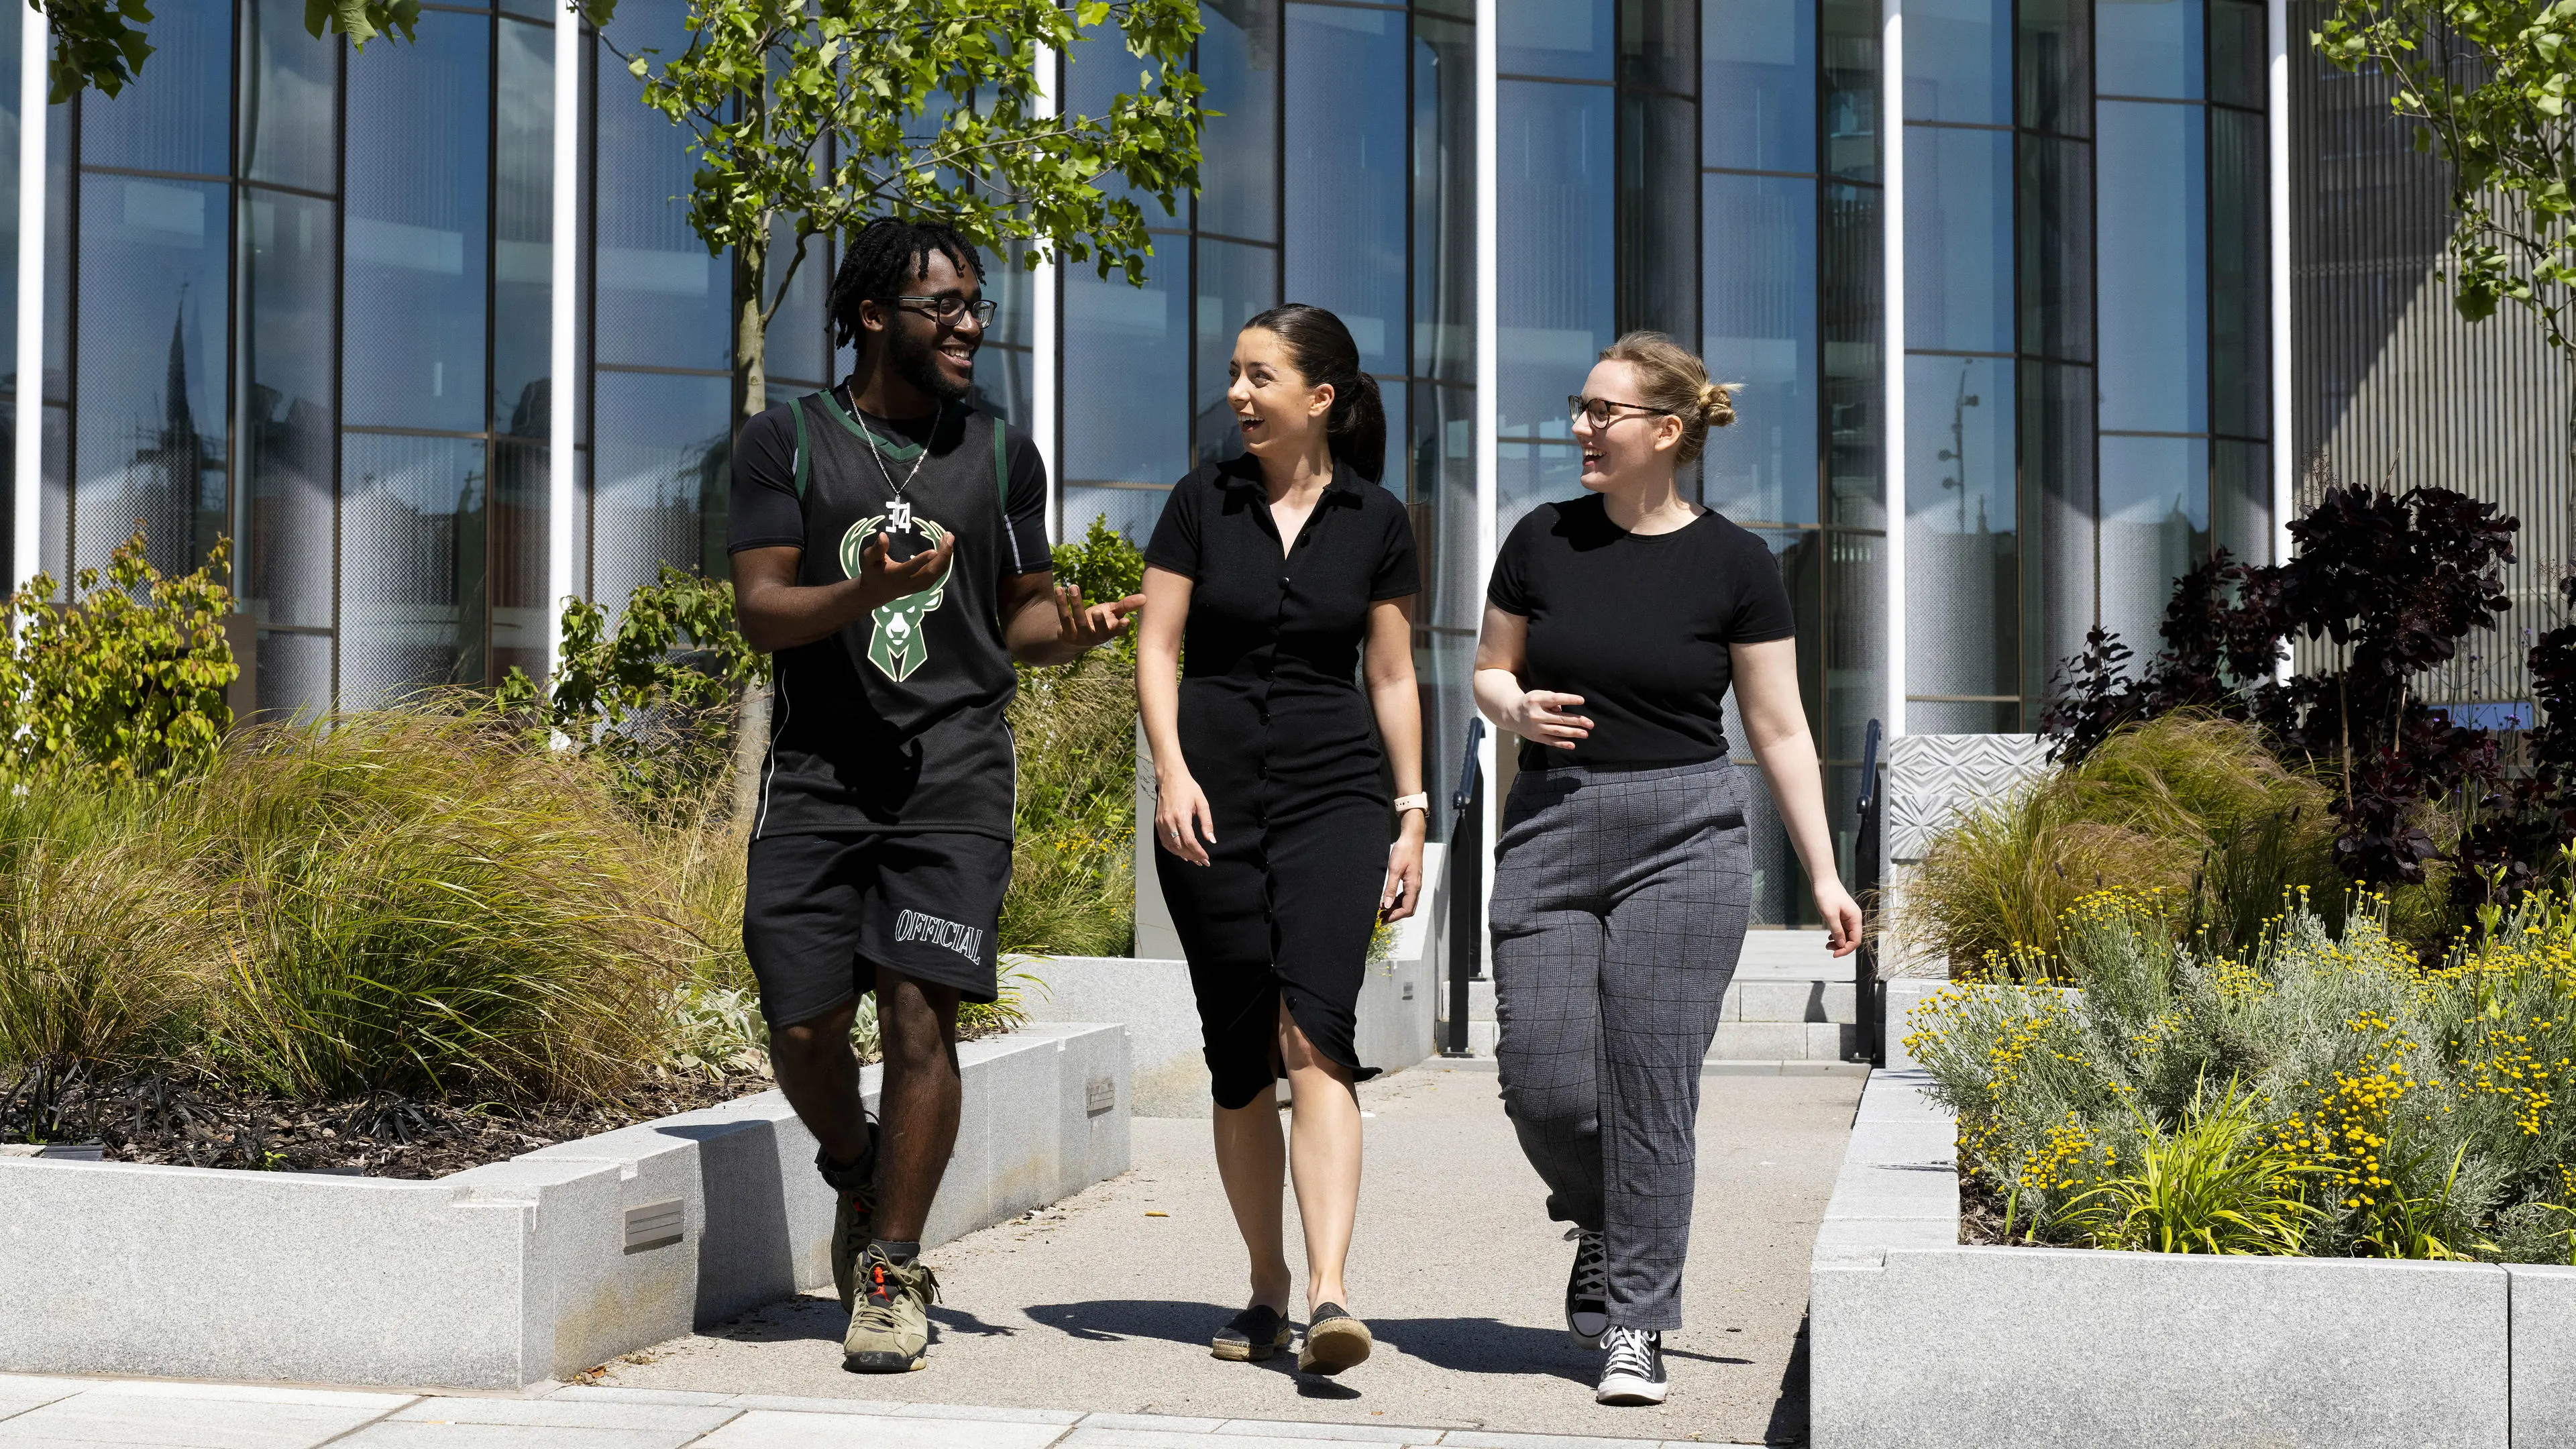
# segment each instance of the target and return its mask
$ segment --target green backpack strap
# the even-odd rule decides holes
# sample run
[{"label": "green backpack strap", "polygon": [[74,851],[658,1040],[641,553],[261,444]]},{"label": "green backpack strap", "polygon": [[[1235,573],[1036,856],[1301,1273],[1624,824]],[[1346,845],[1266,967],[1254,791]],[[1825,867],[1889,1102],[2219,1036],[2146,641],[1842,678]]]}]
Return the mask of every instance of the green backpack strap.
[{"label": "green backpack strap", "polygon": [[807,494],[810,468],[807,444],[807,425],[805,399],[799,398],[791,403],[794,426],[793,486],[795,494],[802,501]]},{"label": "green backpack strap", "polygon": [[1009,528],[1009,466],[1007,446],[1007,430],[1002,418],[992,415],[989,419],[991,426],[997,495],[1004,527]]}]

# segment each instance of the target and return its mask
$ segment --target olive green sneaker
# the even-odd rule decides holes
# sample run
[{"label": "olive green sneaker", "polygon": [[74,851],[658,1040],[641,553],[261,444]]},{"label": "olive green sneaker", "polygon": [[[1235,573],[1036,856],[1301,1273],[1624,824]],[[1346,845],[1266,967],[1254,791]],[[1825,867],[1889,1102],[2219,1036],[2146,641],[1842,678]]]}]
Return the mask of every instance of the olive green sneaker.
[{"label": "olive green sneaker", "polygon": [[859,1262],[859,1294],[844,1341],[845,1369],[861,1373],[902,1373],[924,1368],[929,1332],[928,1305],[939,1297],[933,1270],[917,1260],[909,1264],[896,1264],[872,1247]]},{"label": "olive green sneaker", "polygon": [[856,1168],[837,1167],[818,1149],[815,1165],[836,1194],[830,1253],[833,1275],[841,1307],[847,1312],[853,1307],[857,1286],[857,1260],[875,1236],[878,1193],[875,1175],[876,1124],[870,1123],[870,1152]]}]

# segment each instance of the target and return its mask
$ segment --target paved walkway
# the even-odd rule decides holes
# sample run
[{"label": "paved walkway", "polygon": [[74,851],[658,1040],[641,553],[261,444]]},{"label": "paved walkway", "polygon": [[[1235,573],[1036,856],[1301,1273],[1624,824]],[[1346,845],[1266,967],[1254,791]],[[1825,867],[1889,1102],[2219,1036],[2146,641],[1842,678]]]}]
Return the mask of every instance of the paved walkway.
[{"label": "paved walkway", "polygon": [[1203,1421],[1256,1420],[1722,1442],[1795,1442],[1805,1438],[1805,1372],[1800,1346],[1810,1253],[1863,1079],[1854,1073],[1758,1075],[1713,1071],[1704,1077],[1697,1224],[1685,1299],[1686,1329],[1666,1337],[1673,1400],[1661,1408],[1602,1409],[1590,1399],[1599,1354],[1573,1347],[1562,1332],[1561,1291],[1572,1248],[1544,1217],[1541,1185],[1520,1156],[1488,1062],[1479,1070],[1416,1069],[1363,1085],[1368,1157],[1348,1305],[1371,1325],[1380,1347],[1369,1363],[1333,1381],[1298,1376],[1289,1357],[1259,1365],[1221,1363],[1205,1352],[1206,1337],[1242,1304],[1241,1253],[1212,1165],[1205,1121],[1137,1119],[1133,1171],[1054,1207],[933,1251],[945,1302],[933,1311],[940,1335],[924,1372],[884,1379],[844,1373],[836,1349],[844,1319],[826,1291],[771,1307],[609,1365],[598,1381],[619,1386],[1172,1415]]}]

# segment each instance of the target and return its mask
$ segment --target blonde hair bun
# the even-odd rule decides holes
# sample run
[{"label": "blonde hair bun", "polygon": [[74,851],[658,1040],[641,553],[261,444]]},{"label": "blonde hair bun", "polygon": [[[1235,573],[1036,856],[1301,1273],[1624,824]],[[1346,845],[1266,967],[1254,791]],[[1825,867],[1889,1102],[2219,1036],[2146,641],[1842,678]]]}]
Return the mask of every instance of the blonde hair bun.
[{"label": "blonde hair bun", "polygon": [[1709,428],[1731,425],[1736,413],[1731,400],[1741,385],[1711,382],[1704,361],[1661,332],[1637,331],[1625,334],[1600,354],[1600,360],[1625,362],[1635,368],[1639,381],[1638,403],[1681,419],[1684,426],[1677,463],[1687,467],[1703,450]]}]

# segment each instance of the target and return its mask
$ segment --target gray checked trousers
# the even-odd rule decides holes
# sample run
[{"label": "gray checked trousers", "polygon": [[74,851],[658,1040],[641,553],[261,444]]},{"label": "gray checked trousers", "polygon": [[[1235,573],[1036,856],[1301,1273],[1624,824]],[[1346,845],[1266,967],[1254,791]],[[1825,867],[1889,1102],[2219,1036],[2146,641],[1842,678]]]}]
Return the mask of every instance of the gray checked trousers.
[{"label": "gray checked trousers", "polygon": [[1632,771],[1562,767],[1519,775],[1505,807],[1497,853],[1491,910],[1501,1092],[1525,1155],[1547,1185],[1550,1217],[1605,1235],[1610,1323],[1653,1331],[1680,1327],[1680,1291],[1692,1212],[1700,1074],[1743,943],[1750,903],[1751,865],[1741,773],[1720,762]]}]

